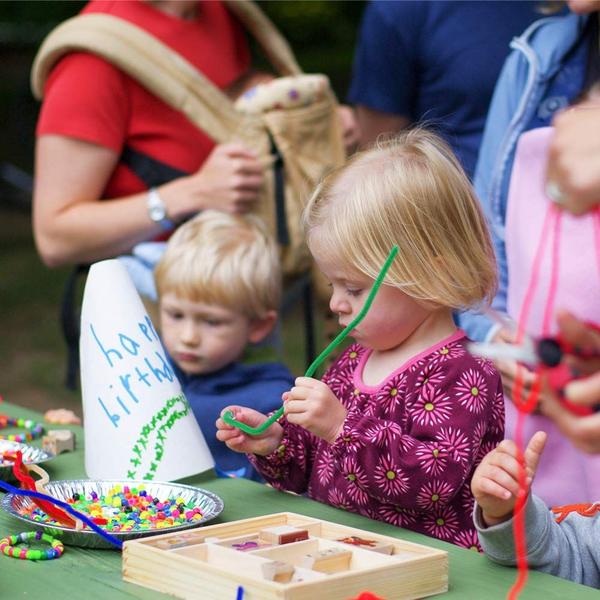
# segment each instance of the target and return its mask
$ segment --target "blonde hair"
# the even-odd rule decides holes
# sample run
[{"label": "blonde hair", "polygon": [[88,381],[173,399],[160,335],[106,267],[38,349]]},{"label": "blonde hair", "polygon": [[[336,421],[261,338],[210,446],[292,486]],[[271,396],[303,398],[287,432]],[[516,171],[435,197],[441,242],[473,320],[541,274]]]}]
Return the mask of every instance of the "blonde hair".
[{"label": "blonde hair", "polygon": [[278,309],[281,297],[281,273],[277,247],[262,221],[253,215],[233,215],[207,209],[178,228],[168,243],[167,248],[155,271],[155,277],[159,298],[170,292],[190,301],[223,306],[240,312],[251,319],[263,318],[267,311]]},{"label": "blonde hair", "polygon": [[375,279],[392,247],[397,244],[399,252],[386,276],[385,283],[396,287],[414,299],[456,309],[466,309],[492,299],[496,289],[496,269],[493,249],[486,223],[470,182],[447,144],[431,132],[417,128],[386,141],[380,141],[372,149],[357,154],[342,167],[326,176],[314,193],[304,212],[304,222],[311,251],[314,247],[371,278]]}]

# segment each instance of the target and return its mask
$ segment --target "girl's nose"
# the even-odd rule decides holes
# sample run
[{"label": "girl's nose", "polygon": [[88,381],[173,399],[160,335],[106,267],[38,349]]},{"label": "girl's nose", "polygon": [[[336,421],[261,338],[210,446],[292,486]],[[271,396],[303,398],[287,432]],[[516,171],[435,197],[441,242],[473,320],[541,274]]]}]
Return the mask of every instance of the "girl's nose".
[{"label": "girl's nose", "polygon": [[345,314],[350,313],[351,309],[347,301],[340,297],[340,295],[334,292],[331,297],[329,307],[332,313],[337,314]]}]

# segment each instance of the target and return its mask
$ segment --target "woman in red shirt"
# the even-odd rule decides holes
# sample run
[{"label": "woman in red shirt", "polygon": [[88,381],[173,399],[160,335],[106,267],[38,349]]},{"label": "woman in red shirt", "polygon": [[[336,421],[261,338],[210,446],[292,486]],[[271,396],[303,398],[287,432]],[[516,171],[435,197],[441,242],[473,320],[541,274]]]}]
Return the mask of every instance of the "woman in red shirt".
[{"label": "woman in red shirt", "polygon": [[[44,262],[50,266],[91,262],[128,252],[136,243],[161,236],[170,226],[203,209],[213,208],[229,212],[244,212],[250,209],[263,182],[263,167],[252,151],[238,143],[217,145],[182,114],[164,103],[123,72],[95,55],[77,52],[66,55],[57,65],[47,81],[37,131],[33,224],[37,248]],[[249,51],[240,26],[220,2],[200,2],[196,0],[171,0],[148,2],[140,0],[111,1],[93,0],[84,8],[83,13],[107,13],[129,21],[149,32],[184,57],[220,88],[233,96],[251,79]],[[167,172],[166,183],[142,179],[133,169],[131,156],[144,158]],[[151,180],[160,169],[150,168]],[[155,187],[157,191],[148,193],[147,187]]]}]

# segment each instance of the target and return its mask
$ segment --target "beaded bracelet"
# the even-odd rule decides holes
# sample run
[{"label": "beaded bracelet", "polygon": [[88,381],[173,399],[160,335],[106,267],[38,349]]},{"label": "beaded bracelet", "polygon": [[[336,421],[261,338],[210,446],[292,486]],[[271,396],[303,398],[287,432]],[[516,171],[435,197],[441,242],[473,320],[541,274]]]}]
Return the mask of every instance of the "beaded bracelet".
[{"label": "beaded bracelet", "polygon": [[17,418],[12,418],[6,415],[0,415],[0,429],[3,429],[7,427],[15,427],[27,429],[27,432],[20,434],[12,434],[4,436],[0,435],[0,440],[4,439],[21,443],[27,442],[39,438],[43,431],[43,426],[41,423],[37,423],[29,419]]},{"label": "beaded bracelet", "polygon": [[[25,560],[48,560],[60,557],[64,551],[64,546],[62,542],[40,531],[34,532],[26,532],[15,535],[8,536],[0,540],[0,550],[4,555]],[[44,549],[31,549],[27,547],[14,547],[18,544],[25,544],[32,540],[48,542],[52,548]]]}]

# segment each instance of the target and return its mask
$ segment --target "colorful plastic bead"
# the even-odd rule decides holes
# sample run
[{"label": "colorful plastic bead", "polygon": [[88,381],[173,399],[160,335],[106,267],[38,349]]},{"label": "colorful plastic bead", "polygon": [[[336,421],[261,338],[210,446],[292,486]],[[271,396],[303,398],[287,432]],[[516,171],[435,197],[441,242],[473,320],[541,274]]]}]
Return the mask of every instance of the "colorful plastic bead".
[{"label": "colorful plastic bead", "polygon": [[[15,535],[8,536],[0,540],[0,552],[7,556],[24,560],[48,560],[60,557],[64,551],[64,546],[62,542],[40,531],[34,532],[26,532]],[[29,541],[42,541],[50,544],[51,548],[44,550],[36,549],[32,549],[27,546]],[[17,544],[25,544],[18,548]]]}]

